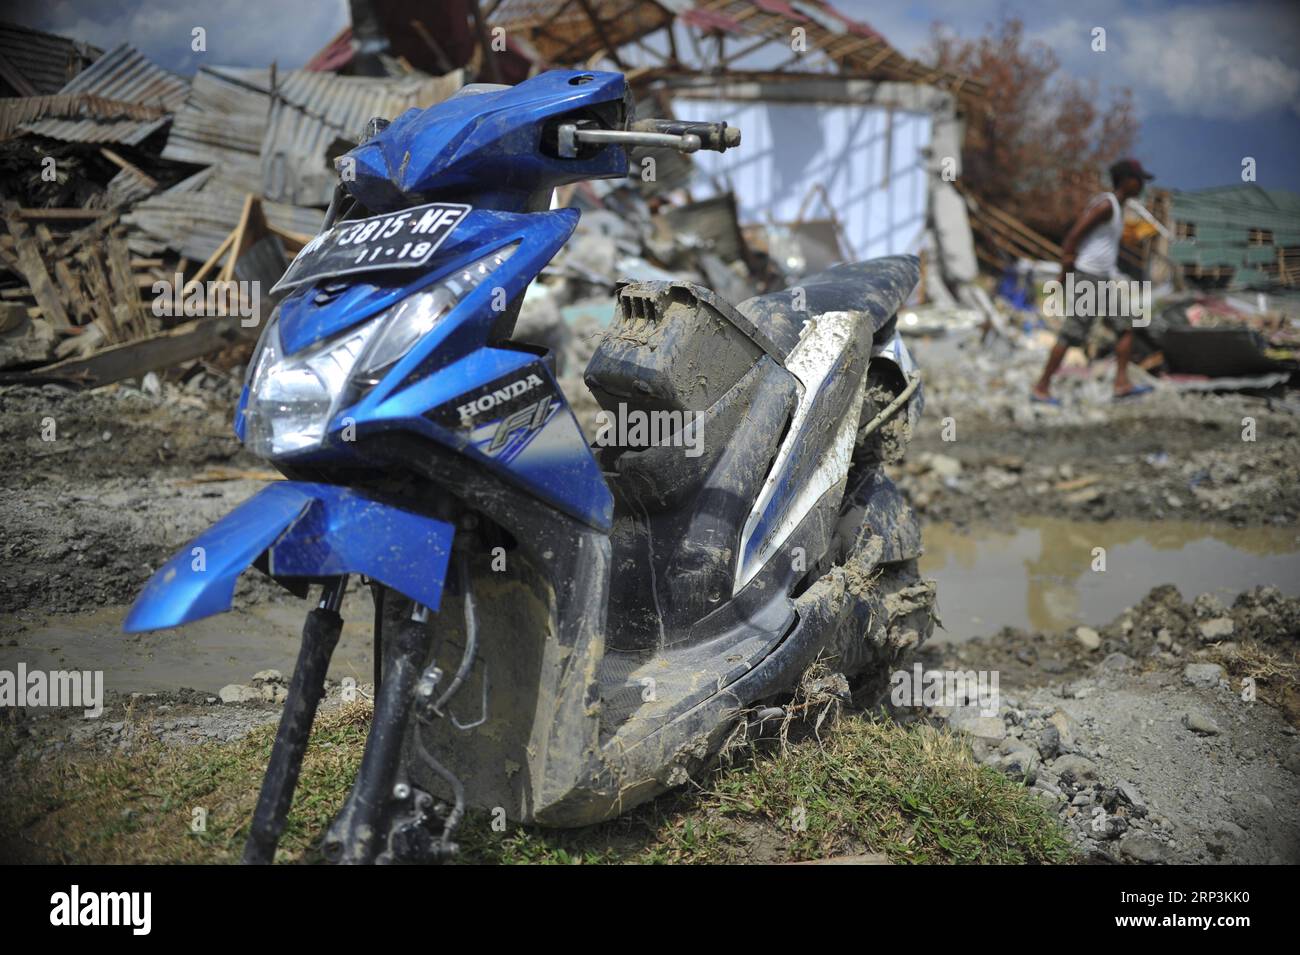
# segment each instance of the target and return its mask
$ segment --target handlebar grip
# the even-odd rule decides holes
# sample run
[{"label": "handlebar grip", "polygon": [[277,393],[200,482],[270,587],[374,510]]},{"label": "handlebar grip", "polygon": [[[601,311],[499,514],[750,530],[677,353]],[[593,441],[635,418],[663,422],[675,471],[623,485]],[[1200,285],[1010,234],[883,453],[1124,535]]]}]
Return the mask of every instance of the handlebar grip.
[{"label": "handlebar grip", "polygon": [[698,135],[701,144],[700,148],[720,152],[739,145],[741,140],[741,131],[736,127],[730,126],[725,123],[691,122],[661,119],[650,119],[634,122],[630,128],[635,131],[659,133],[673,135]]}]

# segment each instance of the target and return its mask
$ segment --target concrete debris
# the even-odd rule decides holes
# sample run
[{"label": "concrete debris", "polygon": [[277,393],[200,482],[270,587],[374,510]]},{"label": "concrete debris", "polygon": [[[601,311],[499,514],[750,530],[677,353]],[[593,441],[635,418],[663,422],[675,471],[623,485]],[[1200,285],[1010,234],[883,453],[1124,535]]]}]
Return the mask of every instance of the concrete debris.
[{"label": "concrete debris", "polygon": [[[1109,666],[1078,641],[1075,629],[1054,633],[1025,633],[1006,628],[997,635],[957,644],[928,646],[921,655],[927,670],[964,672],[979,666],[1001,674],[996,717],[981,716],[980,736],[971,735],[971,748],[978,762],[1029,788],[1060,821],[1085,857],[1095,861],[1158,864],[1207,862],[1292,863],[1300,859],[1300,808],[1294,801],[1295,773],[1300,772],[1300,748],[1295,741],[1300,714],[1294,698],[1296,641],[1300,634],[1300,601],[1265,586],[1242,594],[1227,608],[1209,593],[1186,603],[1173,587],[1160,588],[1095,631],[1105,645],[1122,647],[1128,667]],[[1223,612],[1236,623],[1240,645],[1213,649],[1214,658],[1186,664],[1162,652],[1160,634],[1190,642],[1201,613]],[[1245,699],[1234,682],[1266,658],[1283,663],[1260,698]],[[962,710],[898,710],[894,717],[923,719],[969,733]],[[1060,673],[1018,661],[1052,656],[1068,661]]]}]

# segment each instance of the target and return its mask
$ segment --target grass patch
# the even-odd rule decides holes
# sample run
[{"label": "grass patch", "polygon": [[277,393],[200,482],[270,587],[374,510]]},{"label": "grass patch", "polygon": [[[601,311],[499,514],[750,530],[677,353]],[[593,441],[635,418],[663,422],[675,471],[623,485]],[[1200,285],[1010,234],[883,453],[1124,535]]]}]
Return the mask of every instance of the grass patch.
[{"label": "grass patch", "polygon": [[[239,860],[275,734],[275,724],[259,727],[237,742],[174,746],[146,740],[130,753],[40,760],[6,770],[15,777],[0,795],[0,856],[4,861],[104,863],[233,863]],[[370,723],[369,703],[354,703],[318,716],[276,861],[290,862],[310,860],[322,832],[341,805],[357,769]],[[192,831],[196,808],[207,813],[203,831]]]},{"label": "grass patch", "polygon": [[[731,766],[719,769],[694,789],[668,795],[607,824],[560,832],[508,824],[504,832],[494,830],[490,815],[472,811],[459,831],[463,861],[473,863],[675,863],[786,862],[876,851],[899,863],[974,863],[1073,862],[1074,855],[1059,825],[1024,788],[975,763],[964,743],[945,732],[849,714],[814,738],[778,747],[747,746]],[[152,743],[126,756],[41,761],[0,795],[0,846],[11,860],[101,862],[237,862],[275,730],[268,725],[236,743],[175,747]],[[368,705],[357,704],[323,716],[317,723],[277,861],[316,861],[315,844],[345,796],[360,759],[369,718]],[[207,809],[206,832],[190,832],[193,807]]]},{"label": "grass patch", "polygon": [[1278,708],[1291,726],[1300,726],[1300,649],[1284,646],[1276,646],[1254,640],[1249,639],[1239,642],[1218,643],[1210,647],[1209,659],[1223,666],[1235,691],[1242,690],[1241,679],[1248,678],[1254,681],[1258,699]]},{"label": "grass patch", "polygon": [[1025,788],[976,763],[961,740],[926,726],[905,727],[856,715],[842,718],[818,740],[811,738],[768,752],[751,747],[739,764],[716,771],[696,792],[665,797],[604,825],[568,832],[514,827],[508,834],[492,833],[487,817],[470,815],[460,837],[468,860],[488,862],[655,862],[688,863],[790,862],[882,852],[894,863],[1065,863],[1076,857],[1058,823]]}]

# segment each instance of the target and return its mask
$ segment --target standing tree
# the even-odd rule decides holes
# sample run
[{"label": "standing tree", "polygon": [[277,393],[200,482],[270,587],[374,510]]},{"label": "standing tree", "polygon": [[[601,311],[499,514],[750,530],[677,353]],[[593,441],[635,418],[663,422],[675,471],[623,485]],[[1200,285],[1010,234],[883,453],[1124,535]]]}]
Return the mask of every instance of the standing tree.
[{"label": "standing tree", "polygon": [[1085,84],[1059,73],[1059,60],[1044,43],[1026,41],[1021,20],[1006,16],[978,39],[962,40],[935,24],[932,29],[930,59],[938,67],[982,81],[988,89],[986,107],[966,117],[962,179],[966,188],[977,198],[996,205],[1042,233],[1060,240],[1091,195],[1105,187],[1104,170],[1114,161],[1131,152],[1138,128],[1129,89],[1116,90],[1106,111],[1098,111],[1095,84]]}]

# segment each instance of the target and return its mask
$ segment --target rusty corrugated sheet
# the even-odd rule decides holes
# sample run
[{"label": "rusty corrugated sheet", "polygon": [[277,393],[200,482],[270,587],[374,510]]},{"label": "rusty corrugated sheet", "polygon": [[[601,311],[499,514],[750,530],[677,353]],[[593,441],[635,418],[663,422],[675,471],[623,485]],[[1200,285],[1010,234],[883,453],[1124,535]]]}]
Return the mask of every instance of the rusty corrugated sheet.
[{"label": "rusty corrugated sheet", "polygon": [[291,72],[281,79],[273,93],[267,131],[261,147],[262,193],[268,198],[300,205],[327,205],[337,176],[327,159],[327,149],[336,138],[358,139],[370,117],[380,116],[391,119],[411,108],[426,107],[447,98],[464,84],[460,70],[439,78],[420,75],[397,78],[350,77],[302,70]]},{"label": "rusty corrugated sheet", "polygon": [[54,95],[87,66],[102,56],[102,51],[86,43],[11,23],[0,22],[0,95],[28,97]]},{"label": "rusty corrugated sheet", "polygon": [[138,144],[163,125],[169,115],[184,103],[189,85],[184,79],[157,66],[128,44],[123,44],[101,57],[60,90],[64,94],[89,94],[110,100],[160,109],[159,118],[143,120],[125,118],[107,119],[86,118],[41,120],[22,126],[25,131],[64,141]]},{"label": "rusty corrugated sheet", "polygon": [[0,141],[18,133],[20,128],[41,119],[92,119],[98,121],[125,119],[140,121],[157,120],[165,115],[162,110],[155,107],[117,101],[90,94],[53,94],[55,95],[0,99]]}]

